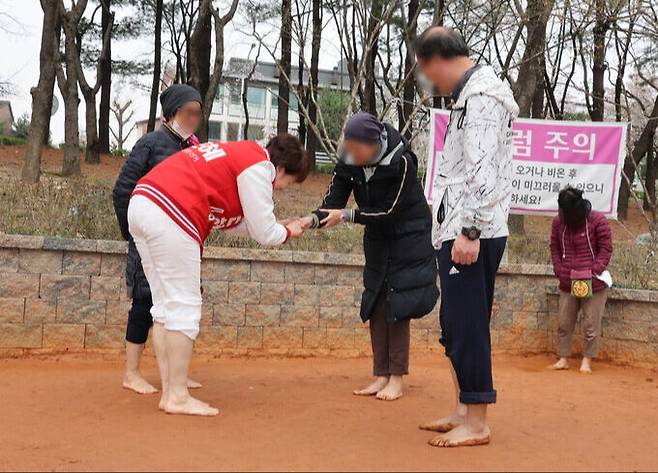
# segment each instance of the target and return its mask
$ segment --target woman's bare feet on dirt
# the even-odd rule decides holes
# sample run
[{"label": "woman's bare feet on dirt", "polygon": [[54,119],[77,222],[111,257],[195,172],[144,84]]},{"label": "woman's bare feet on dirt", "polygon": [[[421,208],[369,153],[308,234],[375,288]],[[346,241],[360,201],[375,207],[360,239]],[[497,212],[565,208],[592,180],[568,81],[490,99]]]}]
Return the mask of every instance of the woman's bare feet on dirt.
[{"label": "woman's bare feet on dirt", "polygon": [[567,370],[569,369],[568,360],[567,358],[560,358],[556,363],[550,366],[549,365],[549,369],[558,371],[561,370]]},{"label": "woman's bare feet on dirt", "polygon": [[188,379],[187,381],[187,385],[188,389],[199,389],[203,387],[204,386],[200,383],[191,379]]},{"label": "woman's bare feet on dirt", "polygon": [[381,390],[376,394],[377,399],[385,401],[395,401],[403,396],[403,376],[391,376],[388,381],[387,385]]},{"label": "woman's bare feet on dirt", "polygon": [[219,414],[219,410],[210,406],[206,403],[190,396],[180,399],[175,399],[171,395],[164,405],[164,410],[167,414],[178,415],[209,416],[215,416]]},{"label": "woman's bare feet on dirt", "polygon": [[436,447],[452,447],[487,445],[490,441],[490,430],[488,426],[484,426],[481,430],[476,430],[470,427],[466,423],[455,428],[448,432],[438,436],[429,441],[429,445]]},{"label": "woman's bare feet on dirt", "polygon": [[463,414],[456,412],[451,415],[438,420],[422,424],[418,427],[422,430],[435,432],[442,433],[446,433],[465,423],[466,418],[465,414]]},{"label": "woman's bare feet on dirt", "polygon": [[159,391],[153,386],[138,372],[133,373],[127,372],[124,378],[122,386],[125,389],[131,390],[139,394],[145,395],[157,393]]},{"label": "woman's bare feet on dirt", "polygon": [[591,362],[590,358],[585,357],[582,361],[580,369],[580,373],[585,374],[592,374]]},{"label": "woman's bare feet on dirt", "polygon": [[364,389],[360,390],[356,390],[352,393],[357,396],[375,396],[380,391],[386,387],[389,381],[389,377],[377,377],[375,381],[370,385]]}]

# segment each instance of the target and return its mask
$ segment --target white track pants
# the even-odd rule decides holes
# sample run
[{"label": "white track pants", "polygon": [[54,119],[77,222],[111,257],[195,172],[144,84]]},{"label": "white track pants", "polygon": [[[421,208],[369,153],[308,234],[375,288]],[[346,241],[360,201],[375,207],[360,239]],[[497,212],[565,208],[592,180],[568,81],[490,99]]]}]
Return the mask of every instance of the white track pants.
[{"label": "white track pants", "polygon": [[129,230],[133,238],[142,261],[143,268],[151,289],[153,304],[151,311],[154,321],[163,325],[168,330],[179,331],[195,341],[199,331],[202,302],[200,284],[201,256],[199,244],[179,227],[161,208],[144,196],[138,195],[131,198],[128,211]]}]

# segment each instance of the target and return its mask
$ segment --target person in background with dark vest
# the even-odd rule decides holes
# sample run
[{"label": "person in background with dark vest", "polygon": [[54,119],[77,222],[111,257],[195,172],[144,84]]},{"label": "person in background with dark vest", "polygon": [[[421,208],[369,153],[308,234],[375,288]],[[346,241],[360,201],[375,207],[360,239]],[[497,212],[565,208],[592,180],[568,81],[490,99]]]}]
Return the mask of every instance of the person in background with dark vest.
[{"label": "person in background with dark vest", "polygon": [[[152,299],[150,288],[142,267],[141,260],[129,231],[127,213],[131,195],[138,181],[158,164],[170,156],[186,148],[200,143],[194,134],[198,129],[201,118],[201,97],[198,91],[189,85],[175,84],[163,91],[160,96],[160,100],[164,121],[158,129],[141,137],[134,146],[126,162],[121,170],[113,190],[113,203],[122,235],[129,242],[126,278],[128,294],[132,301],[132,306],[129,312],[126,334],[126,348],[127,368],[123,383],[123,387],[141,394],[152,394],[159,391],[142,376],[140,369],[140,361],[149,332],[153,324],[151,313]],[[200,384],[190,380],[189,387],[198,389]]]},{"label": "person in background with dark vest", "polygon": [[583,191],[568,186],[560,192],[558,197],[559,215],[553,219],[550,247],[554,272],[559,280],[560,295],[559,304],[557,352],[559,360],[549,368],[556,370],[565,370],[569,368],[568,359],[571,355],[572,338],[578,314],[582,310],[585,347],[580,372],[586,374],[592,374],[591,360],[597,356],[600,341],[602,318],[604,314],[608,290],[612,285],[612,278],[607,269],[613,250],[611,227],[603,214],[592,209],[590,201],[583,198]]},{"label": "person in background with dark vest", "polygon": [[[376,396],[379,400],[393,401],[403,396],[403,376],[409,372],[410,319],[423,317],[434,309],[439,293],[436,283],[437,267],[431,240],[431,214],[417,175],[417,159],[408,142],[398,131],[368,113],[360,112],[351,117],[344,129],[344,154],[335,168],[330,186],[319,210],[301,220],[307,228],[329,228],[342,223],[354,223],[365,225],[364,248],[366,262],[364,270],[364,289],[361,305],[361,317],[364,322],[369,321],[374,362],[375,381],[367,387],[353,392],[360,396]],[[358,208],[352,209],[346,207],[352,193]]]}]

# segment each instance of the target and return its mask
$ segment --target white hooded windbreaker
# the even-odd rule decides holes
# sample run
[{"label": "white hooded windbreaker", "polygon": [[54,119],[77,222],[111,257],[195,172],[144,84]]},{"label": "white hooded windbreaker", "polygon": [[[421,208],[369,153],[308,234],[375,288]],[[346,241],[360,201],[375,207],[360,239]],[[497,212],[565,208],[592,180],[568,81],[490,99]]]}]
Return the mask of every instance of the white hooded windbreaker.
[{"label": "white hooded windbreaker", "polygon": [[[507,222],[511,198],[512,148],[512,124],[520,112],[509,86],[499,79],[491,67],[484,66],[475,71],[465,85],[452,109],[445,140],[444,156],[440,163],[434,184],[433,217],[433,245],[439,249],[443,241],[454,240],[461,232],[462,228],[474,226],[481,230],[481,239],[503,237],[509,234]],[[439,223],[439,212],[443,213],[443,222]]]}]

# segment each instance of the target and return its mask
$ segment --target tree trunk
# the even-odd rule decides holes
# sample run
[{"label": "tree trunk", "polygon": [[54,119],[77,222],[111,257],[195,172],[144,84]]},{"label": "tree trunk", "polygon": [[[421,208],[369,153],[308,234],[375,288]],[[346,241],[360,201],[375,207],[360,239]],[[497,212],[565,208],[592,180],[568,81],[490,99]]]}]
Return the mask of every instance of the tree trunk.
[{"label": "tree trunk", "polygon": [[[211,44],[212,30],[212,4],[211,0],[202,0],[199,6],[198,16],[195,28],[191,36],[188,61],[190,72],[189,79],[189,83],[200,92],[201,96],[205,97],[208,92],[210,79]],[[202,120],[198,133],[200,140],[203,142],[207,141],[209,128],[208,120]]]},{"label": "tree trunk", "polygon": [[96,127],[97,123],[96,100],[96,95],[92,90],[91,93],[87,93],[83,95],[85,102],[85,117],[87,141],[85,152],[85,163],[90,164],[100,164],[100,150],[99,135]]},{"label": "tree trunk", "polygon": [[[521,117],[530,117],[533,110],[533,104],[537,105],[539,101],[538,95],[541,94],[543,105],[543,70],[546,41],[546,26],[554,4],[554,0],[529,0],[526,12],[527,18],[527,41],[514,90],[514,95],[519,107]],[[509,222],[510,233],[523,235],[525,231],[524,219],[523,215],[510,215]]]},{"label": "tree trunk", "polygon": [[[110,152],[110,133],[109,129],[110,121],[111,93],[112,67],[111,44],[111,38],[107,46],[106,57],[101,60],[100,69],[100,79],[101,83],[98,122],[98,152],[106,154]],[[101,42],[111,27],[111,15],[110,11],[111,5],[111,0],[105,0],[107,7],[102,9],[101,30]]]},{"label": "tree trunk", "polygon": [[[446,8],[445,1],[447,0],[435,0],[434,11],[433,13],[432,26],[444,26],[445,8]],[[442,98],[438,94],[435,89],[434,93],[435,95],[432,100],[432,106],[435,108],[441,108],[443,104]]]},{"label": "tree trunk", "polygon": [[368,42],[372,41],[372,46],[367,52],[365,60],[364,100],[365,100],[363,110],[377,116],[376,89],[376,80],[375,61],[377,56],[378,44],[378,37],[374,38],[375,32],[382,15],[383,5],[383,0],[372,0],[368,23],[367,34]]},{"label": "tree trunk", "polygon": [[[297,94],[303,101],[304,108],[308,111],[308,105],[309,99],[304,82],[304,76],[305,64],[303,54],[299,54],[298,63],[298,77]],[[299,123],[298,128],[298,137],[303,144],[306,144],[307,132],[307,126],[303,110],[301,106],[298,106],[298,119]]]},{"label": "tree trunk", "polygon": [[245,119],[243,129],[243,139],[248,141],[248,135],[250,118],[249,114],[248,103],[248,83],[245,78],[242,82],[242,91],[241,95],[244,115]]},{"label": "tree trunk", "polygon": [[605,37],[609,26],[605,13],[606,0],[595,0],[595,7],[594,47],[593,55],[592,82],[592,109],[590,114],[592,121],[603,121],[604,115],[605,81],[606,57]]},{"label": "tree trunk", "polygon": [[[649,210],[657,207],[656,196],[656,180],[658,177],[658,167],[656,159],[656,149],[651,145],[647,153],[646,162],[645,189],[646,193],[644,201],[644,209]],[[650,139],[653,144],[655,137],[655,131],[654,136]]]},{"label": "tree trunk", "polygon": [[32,111],[25,156],[25,161],[22,171],[22,181],[29,183],[39,182],[41,157],[43,146],[47,141],[53,98],[55,79],[55,69],[54,64],[57,59],[58,50],[56,38],[59,31],[59,20],[57,0],[43,0],[41,3],[44,14],[42,25],[42,33],[40,55],[40,69],[38,85],[31,89],[32,103]]},{"label": "tree trunk", "polygon": [[546,43],[546,25],[554,4],[554,0],[529,0],[526,12],[527,20],[527,40],[518,75],[514,88],[514,95],[519,107],[521,117],[530,117],[537,90],[541,86],[543,94],[543,70],[542,66]]},{"label": "tree trunk", "polygon": [[[642,159],[649,151],[650,147],[653,147],[653,140],[658,124],[658,96],[657,94],[652,111],[643,130],[638,139],[635,143],[631,153],[626,156],[623,171],[632,184],[635,176],[635,171]],[[618,203],[618,216],[621,220],[625,220],[628,216],[628,208],[631,192],[626,178],[622,176],[621,184]]]},{"label": "tree trunk", "polygon": [[73,81],[69,76],[63,95],[64,95],[65,129],[64,157],[62,171],[63,176],[77,175],[81,173],[80,160],[79,125],[78,115],[79,99],[77,88],[77,81]]},{"label": "tree trunk", "polygon": [[[76,55],[78,61],[80,52],[76,43],[79,20],[73,11],[65,14],[62,20],[65,39],[64,58],[67,72],[62,71],[61,63],[57,65],[57,72],[58,84],[64,101],[65,123],[65,133],[64,155],[62,171],[63,176],[77,175],[81,173],[80,160],[79,126],[78,111],[79,106],[78,81],[78,73],[76,61]],[[81,0],[78,5],[87,4]]]},{"label": "tree trunk", "polygon": [[[309,103],[309,121],[317,125],[317,108],[316,103],[318,99],[318,81],[319,59],[320,48],[322,28],[322,0],[313,0],[312,9],[312,40],[311,51]],[[311,169],[315,169],[316,165],[316,151],[318,140],[323,138],[317,136],[312,127],[308,134],[306,145],[310,163]],[[342,74],[342,70],[338,72]]]},{"label": "tree trunk", "polygon": [[[404,76],[406,80],[403,89],[402,122],[402,130],[409,121],[413,119],[412,115],[414,107],[415,97],[415,83],[412,71],[414,64],[412,55],[415,53],[407,47],[407,52],[405,57],[404,70]],[[408,37],[407,45],[413,45],[416,39],[417,31],[417,21],[416,17],[419,6],[419,0],[410,0],[408,7],[408,13],[407,24],[405,30]],[[405,133],[406,139],[411,139],[413,135],[413,126],[408,126]]]},{"label": "tree trunk", "polygon": [[281,53],[280,66],[283,71],[279,76],[278,87],[277,133],[281,133],[288,132],[289,126],[288,120],[289,106],[290,86],[283,73],[290,79],[291,63],[292,22],[292,15],[291,0],[282,0],[281,9],[281,17],[282,21],[281,32]]},{"label": "tree trunk", "polygon": [[532,118],[540,119],[545,118],[544,108],[545,90],[546,86],[545,77],[545,63],[543,55],[540,59],[540,64],[537,70],[538,76],[536,80],[536,85],[532,102]]},{"label": "tree trunk", "polygon": [[150,106],[149,117],[147,127],[147,132],[154,131],[157,117],[157,107],[159,95],[160,76],[161,68],[161,38],[162,26],[163,0],[156,0],[155,7],[155,20],[154,43],[154,64],[150,102]]}]

